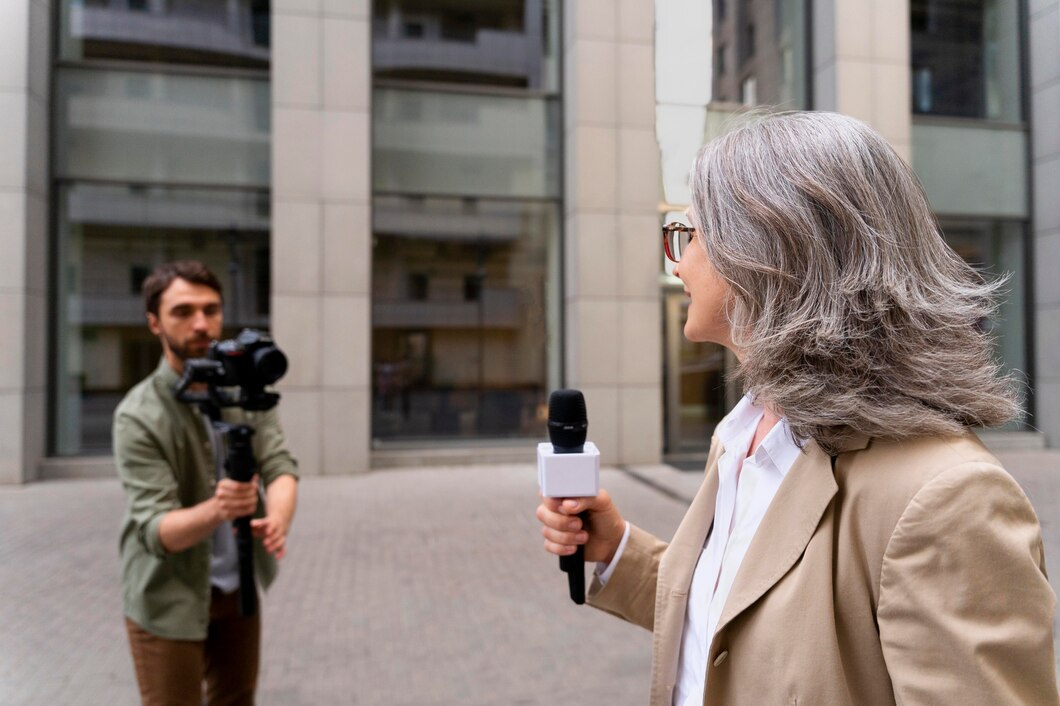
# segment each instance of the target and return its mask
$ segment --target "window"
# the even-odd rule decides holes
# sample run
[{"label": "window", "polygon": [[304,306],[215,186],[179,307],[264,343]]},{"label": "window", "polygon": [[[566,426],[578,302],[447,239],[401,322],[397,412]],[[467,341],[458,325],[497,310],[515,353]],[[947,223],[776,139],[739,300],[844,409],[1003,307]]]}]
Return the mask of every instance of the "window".
[{"label": "window", "polygon": [[375,0],[373,4],[372,37],[373,76],[378,80],[429,82],[452,85],[502,86],[553,92],[558,88],[558,0],[496,0],[487,3],[464,0]]},{"label": "window", "polygon": [[473,203],[444,197],[411,199],[398,196],[377,196],[373,205],[373,302],[372,307],[373,437],[382,441],[462,437],[520,437],[540,435],[545,431],[539,413],[547,399],[549,345],[550,253],[557,251],[559,208],[555,203],[481,198]]},{"label": "window", "polygon": [[59,4],[60,58],[70,61],[91,60],[128,61],[140,63],[181,64],[268,69],[270,54],[269,38],[270,0],[168,0],[161,2],[141,0],[56,0]]},{"label": "window", "polygon": [[373,87],[372,116],[373,253],[372,258],[372,435],[376,442],[542,436],[548,389],[557,385],[560,209],[559,13],[559,1],[374,0],[372,24]]},{"label": "window", "polygon": [[139,290],[143,280],[155,266],[171,259],[202,259],[221,278],[225,293],[226,336],[245,326],[268,328],[268,220],[255,215],[259,194],[237,191],[142,188],[76,183],[59,187],[59,276],[57,298],[60,310],[55,332],[59,365],[53,384],[56,404],[55,452],[62,454],[110,453],[111,414],[125,393],[157,366],[162,348],[145,325],[143,301]]},{"label": "window", "polygon": [[[157,339],[146,329],[140,287],[150,271],[163,261],[193,257],[205,261],[224,282],[226,336],[240,326],[269,327],[270,148],[269,0],[57,0],[58,36],[53,128],[54,192],[58,201],[55,294],[58,309],[51,338],[54,362],[50,371],[50,452],[62,455],[110,452],[111,413],[122,396],[157,365],[161,351]],[[187,65],[210,66],[210,75],[187,71]],[[121,61],[138,64],[124,70]]]},{"label": "window", "polygon": [[[1027,377],[1026,318],[1026,297],[1025,256],[1026,226],[1025,222],[984,219],[964,219],[942,218],[940,223],[947,242],[967,262],[989,279],[1007,276],[1008,280],[997,312],[992,319],[980,322],[980,326],[994,339],[996,357],[1000,360],[1004,371],[1013,375],[1022,383],[1021,392],[1026,390]],[[1026,428],[1026,421],[1010,423],[1013,428]]]},{"label": "window", "polygon": [[913,113],[1018,122],[1021,118],[1021,80],[1019,51],[1019,3],[1015,0],[910,0],[912,109]]}]

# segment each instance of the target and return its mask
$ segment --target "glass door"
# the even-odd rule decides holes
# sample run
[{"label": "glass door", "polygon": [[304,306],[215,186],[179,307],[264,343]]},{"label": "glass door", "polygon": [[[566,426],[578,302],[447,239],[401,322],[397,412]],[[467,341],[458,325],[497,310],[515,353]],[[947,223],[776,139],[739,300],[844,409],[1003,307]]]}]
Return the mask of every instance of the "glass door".
[{"label": "glass door", "polygon": [[683,336],[683,329],[687,316],[688,300],[681,289],[664,291],[665,356],[664,360],[666,453],[673,459],[705,457],[715,427],[738,400],[738,392],[733,384],[726,384],[725,375],[735,362],[731,354],[724,348],[715,344],[690,342]]}]

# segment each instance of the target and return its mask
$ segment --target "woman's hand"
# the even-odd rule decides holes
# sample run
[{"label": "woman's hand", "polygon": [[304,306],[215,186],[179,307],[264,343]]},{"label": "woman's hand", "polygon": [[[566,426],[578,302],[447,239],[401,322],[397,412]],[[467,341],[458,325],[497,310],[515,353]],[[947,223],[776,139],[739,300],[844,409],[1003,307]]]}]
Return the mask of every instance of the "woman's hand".
[{"label": "woman's hand", "polygon": [[[625,522],[613,504],[606,490],[601,490],[595,498],[543,498],[535,513],[541,524],[545,550],[559,556],[573,555],[577,545],[584,545],[586,562],[598,561],[608,563],[612,560],[625,532]],[[578,514],[588,510],[588,521],[584,527]]]}]

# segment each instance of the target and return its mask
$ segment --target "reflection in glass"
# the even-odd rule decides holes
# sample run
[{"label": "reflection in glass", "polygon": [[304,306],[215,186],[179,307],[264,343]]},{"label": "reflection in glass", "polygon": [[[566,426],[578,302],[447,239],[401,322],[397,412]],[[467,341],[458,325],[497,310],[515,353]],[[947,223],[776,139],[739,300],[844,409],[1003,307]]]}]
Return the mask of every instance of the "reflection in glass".
[{"label": "reflection in glass", "polygon": [[125,181],[209,184],[268,187],[270,174],[270,89],[268,81],[244,78],[225,78],[107,70],[63,69],[58,75],[55,146],[57,175],[63,177]]},{"label": "reflection in glass", "polygon": [[55,452],[60,454],[109,453],[111,414],[123,395],[157,366],[161,350],[156,338],[147,330],[140,285],[153,268],[164,261],[192,258],[203,260],[219,277],[225,290],[226,336],[244,325],[267,329],[269,313],[269,201],[267,191],[196,190],[79,184],[60,187],[58,311],[55,334],[57,343]]},{"label": "reflection in glass", "polygon": [[[997,355],[1006,373],[1013,373],[1021,383],[1021,393],[1025,394],[1029,380],[1027,376],[1026,331],[1026,279],[1024,254],[1025,224],[1017,221],[975,220],[944,220],[940,222],[947,243],[966,261],[990,279],[1008,275],[1003,299],[994,319],[982,321],[980,325],[994,338]],[[1011,428],[1026,429],[1027,423],[1021,421],[1010,424]]]},{"label": "reflection in glass", "polygon": [[913,111],[918,114],[941,115],[1018,122],[1021,118],[1019,47],[1019,3],[1015,0],[911,0],[911,78]]},{"label": "reflection in glass", "polygon": [[750,0],[734,3],[733,12],[724,12],[722,0],[714,0],[716,5],[712,36],[717,52],[713,70],[713,101],[780,106],[787,109],[801,109],[806,107],[806,0]]},{"label": "reflection in glass", "polygon": [[468,437],[489,438],[542,436],[547,415],[547,390],[558,382],[550,355],[550,333],[558,330],[557,282],[553,277],[557,261],[558,207],[546,202],[387,196],[374,199],[372,346],[373,386],[373,438],[381,440]]},{"label": "reflection in glass", "polygon": [[683,330],[687,317],[689,301],[682,291],[670,291],[665,294],[666,318],[665,322],[666,354],[664,364],[666,424],[666,453],[671,454],[706,452],[716,426],[736,402],[737,387],[726,382],[725,375],[731,363],[731,354],[717,344],[692,342],[684,337]]},{"label": "reflection in glass", "polygon": [[268,69],[270,59],[270,0],[60,0],[60,58],[70,60],[98,59],[161,63],[256,68]]},{"label": "reflection in glass", "polygon": [[554,99],[377,88],[373,93],[373,187],[378,192],[541,198],[559,197],[559,138],[560,132],[559,103]]},{"label": "reflection in glass", "polygon": [[487,3],[464,0],[376,0],[373,4],[372,41],[373,74],[376,78],[513,87],[548,92],[558,92],[559,0],[493,0]]}]

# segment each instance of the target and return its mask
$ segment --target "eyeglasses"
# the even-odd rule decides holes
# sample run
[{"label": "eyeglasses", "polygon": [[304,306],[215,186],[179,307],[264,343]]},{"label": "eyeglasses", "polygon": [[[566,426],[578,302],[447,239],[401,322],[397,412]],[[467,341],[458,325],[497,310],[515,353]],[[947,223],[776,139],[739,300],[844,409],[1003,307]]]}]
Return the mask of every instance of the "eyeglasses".
[{"label": "eyeglasses", "polygon": [[675,221],[662,226],[663,243],[665,255],[673,262],[678,263],[686,249],[692,241],[695,235],[695,228]]}]

